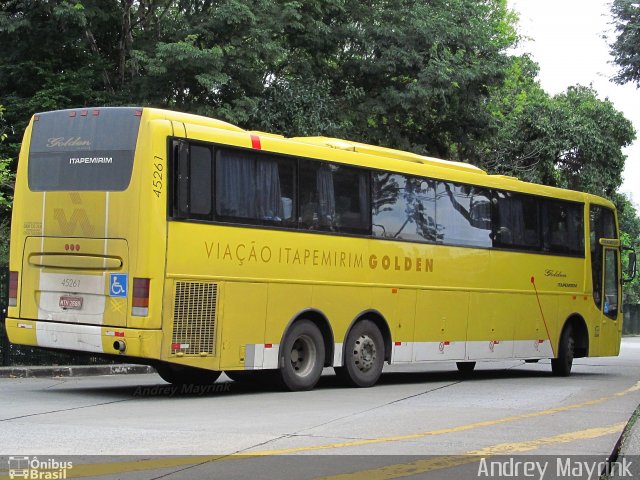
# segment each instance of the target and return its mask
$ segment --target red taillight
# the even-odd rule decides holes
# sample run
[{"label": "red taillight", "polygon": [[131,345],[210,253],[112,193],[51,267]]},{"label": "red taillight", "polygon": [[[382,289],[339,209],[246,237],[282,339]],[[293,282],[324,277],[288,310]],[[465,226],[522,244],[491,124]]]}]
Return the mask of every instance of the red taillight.
[{"label": "red taillight", "polygon": [[148,314],[149,299],[150,279],[138,278],[134,278],[133,283],[132,315],[137,316],[147,316]]},{"label": "red taillight", "polygon": [[15,306],[17,305],[18,279],[19,279],[17,271],[9,271],[9,299],[8,306]]}]

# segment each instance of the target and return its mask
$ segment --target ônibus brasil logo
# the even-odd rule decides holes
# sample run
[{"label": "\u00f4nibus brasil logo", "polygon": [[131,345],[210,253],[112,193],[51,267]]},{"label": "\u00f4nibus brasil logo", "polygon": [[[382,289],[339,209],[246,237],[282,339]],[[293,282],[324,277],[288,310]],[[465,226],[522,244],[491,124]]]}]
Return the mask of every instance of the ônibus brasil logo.
[{"label": "\u00f4nibus brasil logo", "polygon": [[10,479],[56,480],[67,478],[67,471],[73,467],[72,462],[68,461],[59,461],[52,458],[41,460],[36,457],[31,458],[27,456],[10,456],[8,460],[9,468],[9,475]]}]

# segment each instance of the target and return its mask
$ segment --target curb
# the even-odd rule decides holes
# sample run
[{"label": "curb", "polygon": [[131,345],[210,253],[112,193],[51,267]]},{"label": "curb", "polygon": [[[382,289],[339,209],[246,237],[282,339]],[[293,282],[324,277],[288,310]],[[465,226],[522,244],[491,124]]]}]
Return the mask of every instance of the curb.
[{"label": "curb", "polygon": [[[620,462],[625,463],[627,458],[636,458],[640,452],[640,443],[638,439],[640,436],[640,422],[637,420],[640,413],[640,404],[634,411],[630,417],[625,427],[620,435],[612,452],[606,462],[612,466]],[[624,474],[614,470],[609,476],[600,476],[609,480],[616,480],[624,478]],[[639,474],[638,467],[633,465],[634,461],[628,461],[630,468],[633,467],[631,476]]]},{"label": "curb", "polygon": [[640,443],[639,439],[640,435],[640,420],[637,419],[640,417],[640,404],[634,411],[631,416],[620,437],[620,444],[618,451],[619,456],[640,455]]},{"label": "curb", "polygon": [[77,366],[30,366],[0,367],[0,378],[36,378],[59,377],[96,376],[103,375],[140,374],[156,373],[154,367],[143,365],[116,364],[114,365],[99,365]]}]

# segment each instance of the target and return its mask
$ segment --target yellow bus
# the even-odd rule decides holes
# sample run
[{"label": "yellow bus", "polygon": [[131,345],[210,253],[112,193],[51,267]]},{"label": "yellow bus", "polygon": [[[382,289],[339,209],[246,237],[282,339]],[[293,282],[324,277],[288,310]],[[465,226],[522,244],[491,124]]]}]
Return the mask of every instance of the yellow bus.
[{"label": "yellow bus", "polygon": [[27,127],[18,164],[11,236],[9,307],[6,328],[12,343],[55,349],[111,354],[124,360],[154,365],[163,379],[173,383],[208,383],[225,371],[236,381],[275,376],[289,390],[313,389],[324,367],[332,367],[347,384],[364,387],[376,384],[384,364],[453,361],[462,372],[470,372],[478,361],[503,359],[550,360],[554,374],[569,375],[574,357],[618,355],[622,328],[620,247],[615,208],[603,198],[487,174],[474,166],[343,140],[321,137],[290,138],[246,130],[215,119],[151,108],[118,107],[62,110],[35,114]]}]

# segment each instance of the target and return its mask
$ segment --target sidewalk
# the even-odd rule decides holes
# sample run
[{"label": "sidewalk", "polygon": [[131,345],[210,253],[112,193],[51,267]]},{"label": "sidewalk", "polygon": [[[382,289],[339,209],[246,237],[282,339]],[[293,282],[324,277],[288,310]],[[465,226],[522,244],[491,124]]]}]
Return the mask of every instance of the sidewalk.
[{"label": "sidewalk", "polygon": [[619,457],[628,456],[636,456],[640,455],[640,423],[639,419],[640,415],[640,404],[631,417],[622,435],[622,439],[619,452]]},{"label": "sidewalk", "polygon": [[[631,475],[636,478],[640,475],[640,465],[638,465],[638,461],[640,454],[640,421],[638,421],[640,416],[640,404],[632,415],[621,436],[617,458],[615,458],[615,462],[623,464],[628,462]],[[629,475],[624,475],[614,469],[612,473],[608,478],[611,480],[618,480],[629,477]]]},{"label": "sidewalk", "polygon": [[0,367],[0,378],[35,378],[58,377],[90,376],[101,375],[138,374],[142,374],[155,373],[155,368],[144,365],[118,364],[111,365],[64,366],[24,366]]}]

